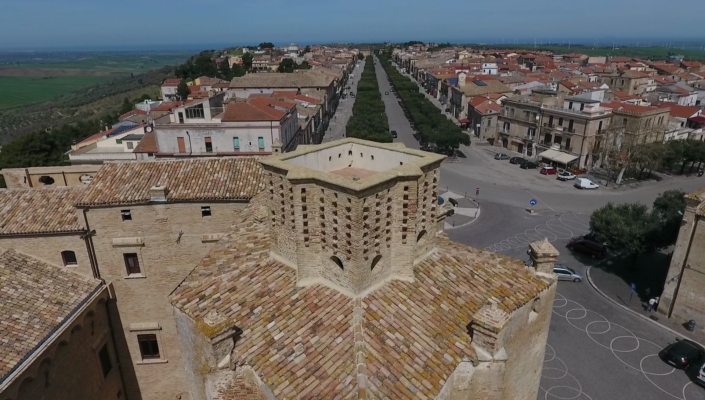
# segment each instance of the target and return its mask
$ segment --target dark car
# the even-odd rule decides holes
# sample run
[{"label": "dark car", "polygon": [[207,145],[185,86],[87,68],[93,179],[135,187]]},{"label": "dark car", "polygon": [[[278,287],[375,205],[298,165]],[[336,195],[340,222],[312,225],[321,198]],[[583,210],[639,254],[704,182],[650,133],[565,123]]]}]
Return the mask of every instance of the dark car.
[{"label": "dark car", "polygon": [[392,138],[397,138],[397,132],[394,130],[392,130],[391,133]]},{"label": "dark car", "polygon": [[521,165],[523,163],[528,161],[521,157],[512,157],[508,159],[511,164],[517,164]]},{"label": "dark car", "polygon": [[607,254],[607,249],[605,245],[591,240],[585,239],[577,239],[568,243],[567,247],[569,250],[589,255],[593,258],[604,258]]},{"label": "dark car", "polygon": [[700,346],[693,342],[688,340],[681,340],[671,344],[659,352],[659,357],[665,362],[678,369],[685,369],[692,363],[701,359],[705,353],[705,352]]},{"label": "dark car", "polygon": [[538,168],[538,164],[531,162],[530,162],[527,161],[521,164],[520,163],[520,168],[525,169],[536,169]]}]

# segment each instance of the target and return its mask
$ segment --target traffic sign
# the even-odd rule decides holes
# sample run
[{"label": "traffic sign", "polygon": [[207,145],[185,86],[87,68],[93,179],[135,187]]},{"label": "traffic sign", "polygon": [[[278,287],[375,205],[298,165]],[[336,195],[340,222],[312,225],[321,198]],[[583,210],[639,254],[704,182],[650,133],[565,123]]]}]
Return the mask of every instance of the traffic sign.
[{"label": "traffic sign", "polygon": [[530,201],[530,205],[535,206],[537,203],[538,202],[534,199],[531,199]]},{"label": "traffic sign", "polygon": [[636,284],[634,283],[632,283],[630,287],[631,287],[631,291],[634,292],[636,292]]}]

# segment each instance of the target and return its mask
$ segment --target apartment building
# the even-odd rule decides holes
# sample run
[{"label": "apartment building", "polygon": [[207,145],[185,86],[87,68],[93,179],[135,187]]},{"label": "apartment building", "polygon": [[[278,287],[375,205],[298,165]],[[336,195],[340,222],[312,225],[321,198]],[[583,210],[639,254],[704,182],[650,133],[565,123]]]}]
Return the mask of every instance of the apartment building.
[{"label": "apartment building", "polygon": [[663,142],[669,125],[670,115],[670,107],[640,106],[615,102],[609,102],[601,103],[601,107],[612,109],[612,118],[610,126],[610,135],[617,145],[652,143],[653,142]]},{"label": "apartment building", "polygon": [[205,99],[189,100],[183,105],[176,107],[173,112],[155,121],[155,142],[157,150],[155,154],[156,158],[239,156],[261,156],[271,154],[274,145],[289,149],[296,147],[299,125],[296,104],[268,98],[258,98],[247,101],[236,101],[224,102],[225,93],[220,93]]},{"label": "apartment building", "polygon": [[469,98],[476,96],[487,95],[491,93],[503,94],[512,93],[509,88],[497,80],[479,79],[462,71],[456,79],[445,79],[448,83],[448,107],[451,113],[458,119],[463,119],[468,117],[467,112],[467,106]]},{"label": "apartment building", "polygon": [[654,79],[655,72],[639,71],[632,70],[620,71],[613,70],[609,72],[600,74],[602,83],[606,84],[614,91],[624,92],[630,95],[643,95],[656,90],[656,83]]},{"label": "apartment building", "polygon": [[73,145],[71,151],[68,152],[69,159],[72,165],[89,164],[100,164],[110,161],[125,161],[136,160],[138,156],[133,152],[146,133],[151,132],[153,128],[152,125],[138,125],[131,122],[125,121],[115,125],[113,128],[97,133],[88,137]]}]

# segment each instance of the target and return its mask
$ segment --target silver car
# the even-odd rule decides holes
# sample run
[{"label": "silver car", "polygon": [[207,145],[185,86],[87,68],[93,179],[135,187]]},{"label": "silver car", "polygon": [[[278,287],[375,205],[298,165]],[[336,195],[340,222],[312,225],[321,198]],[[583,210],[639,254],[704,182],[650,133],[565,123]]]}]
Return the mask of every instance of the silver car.
[{"label": "silver car", "polygon": [[553,271],[557,276],[559,280],[566,280],[576,282],[582,282],[583,276],[571,268],[567,266],[560,264],[555,264]]},{"label": "silver car", "polygon": [[494,157],[495,160],[505,160],[509,159],[509,156],[507,154],[501,153],[496,153]]}]

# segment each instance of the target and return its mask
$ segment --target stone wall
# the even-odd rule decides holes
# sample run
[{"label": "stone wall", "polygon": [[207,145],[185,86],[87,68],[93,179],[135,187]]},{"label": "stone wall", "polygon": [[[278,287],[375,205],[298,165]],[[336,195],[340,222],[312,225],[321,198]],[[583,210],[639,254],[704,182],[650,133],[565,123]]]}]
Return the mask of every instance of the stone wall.
[{"label": "stone wall", "polygon": [[[111,334],[106,305],[108,298],[108,291],[105,287],[41,353],[37,355],[24,371],[14,379],[0,394],[1,400],[37,400],[41,399],[62,400],[71,400],[80,399],[85,400],[126,399],[121,381],[119,364]],[[104,377],[98,354],[106,345],[112,366]]]},{"label": "stone wall", "polygon": [[[172,308],[167,299],[168,295],[206,255],[217,239],[218,235],[229,231],[230,226],[242,217],[239,211],[245,207],[245,203],[166,203],[162,204],[138,205],[90,209],[87,214],[90,227],[97,232],[93,239],[99,268],[104,279],[112,282],[115,288],[118,309],[122,323],[124,339],[117,344],[122,362],[130,364],[137,382],[127,383],[128,397],[132,399],[158,400],[182,396],[182,400],[187,400],[186,386],[183,381],[183,366],[181,360],[181,349],[178,343]],[[159,344],[160,358],[142,361],[137,340],[137,334],[156,334]],[[129,252],[138,256],[141,274],[128,276],[124,256]],[[129,210],[132,220],[122,221],[121,210]],[[205,206],[210,207],[211,216],[203,218],[201,209]],[[212,239],[203,236],[213,234]]]},{"label": "stone wall", "polygon": [[[93,277],[85,241],[80,238],[79,234],[68,234],[66,235],[19,236],[5,237],[0,237],[0,247],[16,250],[55,265],[62,266],[68,271],[75,272],[88,277]],[[62,257],[62,251],[73,251],[76,256],[77,266],[65,266]]]}]

